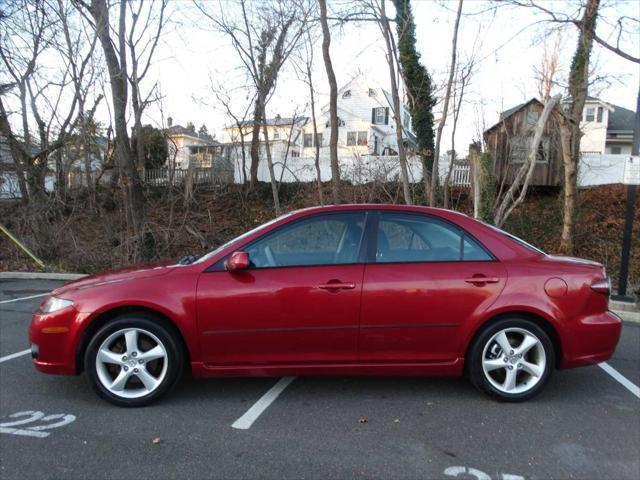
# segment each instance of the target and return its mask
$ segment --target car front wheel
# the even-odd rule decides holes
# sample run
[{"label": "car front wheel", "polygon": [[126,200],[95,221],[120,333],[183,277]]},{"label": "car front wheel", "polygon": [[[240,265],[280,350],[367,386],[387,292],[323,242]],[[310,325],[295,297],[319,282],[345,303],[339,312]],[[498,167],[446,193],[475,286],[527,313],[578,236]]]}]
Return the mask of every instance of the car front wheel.
[{"label": "car front wheel", "polygon": [[166,393],[177,381],[182,370],[183,362],[181,352],[173,335],[158,319],[148,316],[136,315],[119,317],[108,323],[97,332],[91,340],[86,351],[85,363],[89,379],[93,387],[101,397],[116,405],[126,407],[135,407],[147,405]]},{"label": "car front wheel", "polygon": [[532,398],[542,390],[549,379],[555,362],[555,355],[552,343],[545,331],[533,322],[526,319],[514,318],[500,320],[481,332],[476,339],[470,351],[469,370],[472,383],[480,389],[499,400],[513,402],[524,401]]}]

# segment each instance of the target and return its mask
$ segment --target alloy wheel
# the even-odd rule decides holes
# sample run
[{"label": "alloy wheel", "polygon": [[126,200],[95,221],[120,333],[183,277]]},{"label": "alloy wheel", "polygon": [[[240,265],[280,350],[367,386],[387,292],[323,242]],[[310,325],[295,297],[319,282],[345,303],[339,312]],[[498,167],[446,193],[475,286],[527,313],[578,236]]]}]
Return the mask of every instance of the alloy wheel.
[{"label": "alloy wheel", "polygon": [[538,337],[529,331],[521,328],[506,328],[494,334],[484,346],[482,357],[482,368],[486,378],[492,386],[502,393],[511,394],[520,394],[528,392],[542,379],[546,368],[546,356],[543,344]]},{"label": "alloy wheel", "polygon": [[139,398],[148,395],[156,390],[162,383],[167,374],[168,368],[168,357],[167,350],[158,337],[148,331],[141,328],[126,328],[117,331],[108,336],[101,344],[96,355],[96,370],[99,381],[112,394],[122,398]]}]

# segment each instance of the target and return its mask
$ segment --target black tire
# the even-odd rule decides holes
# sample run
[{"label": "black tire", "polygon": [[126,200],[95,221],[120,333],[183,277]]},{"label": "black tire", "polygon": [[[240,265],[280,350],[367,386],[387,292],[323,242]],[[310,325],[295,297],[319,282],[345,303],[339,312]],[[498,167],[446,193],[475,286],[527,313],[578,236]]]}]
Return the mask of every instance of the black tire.
[{"label": "black tire", "polygon": [[[85,353],[85,365],[88,378],[93,388],[101,398],[115,405],[122,407],[140,407],[148,405],[160,398],[176,385],[180,378],[184,368],[185,355],[178,340],[164,319],[145,313],[141,312],[122,315],[115,318],[102,327],[91,339]],[[160,360],[162,369],[166,360],[166,369],[162,379],[157,387],[149,393],[135,398],[128,398],[114,394],[102,382],[98,371],[97,360],[98,351],[103,343],[112,335],[121,330],[133,328],[140,329],[152,334],[162,345],[166,353],[166,359]],[[140,348],[142,356],[144,351]],[[120,369],[124,367],[113,367]]]},{"label": "black tire", "polygon": [[[472,384],[477,388],[497,400],[505,402],[523,402],[531,399],[541,392],[549,380],[555,365],[555,352],[553,344],[545,331],[535,323],[528,319],[517,317],[509,317],[500,319],[484,328],[477,334],[468,351],[467,366],[467,374]],[[483,356],[485,347],[496,334],[504,329],[519,329],[529,332],[538,338],[544,350],[545,360],[544,371],[535,384],[526,391],[519,393],[508,393],[500,390],[491,383],[483,369]]]}]

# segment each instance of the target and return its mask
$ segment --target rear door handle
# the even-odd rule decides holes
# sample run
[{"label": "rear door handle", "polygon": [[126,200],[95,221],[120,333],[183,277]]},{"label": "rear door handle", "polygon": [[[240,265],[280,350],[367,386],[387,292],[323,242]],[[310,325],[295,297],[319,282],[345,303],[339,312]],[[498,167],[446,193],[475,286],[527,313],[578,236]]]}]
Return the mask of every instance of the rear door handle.
[{"label": "rear door handle", "polygon": [[463,280],[467,283],[473,284],[479,286],[486,284],[491,284],[500,282],[499,278],[493,277],[489,277],[477,276],[479,277],[474,277]]},{"label": "rear door handle", "polygon": [[349,290],[355,288],[355,283],[345,282],[329,282],[329,283],[318,285],[317,288],[325,290]]}]

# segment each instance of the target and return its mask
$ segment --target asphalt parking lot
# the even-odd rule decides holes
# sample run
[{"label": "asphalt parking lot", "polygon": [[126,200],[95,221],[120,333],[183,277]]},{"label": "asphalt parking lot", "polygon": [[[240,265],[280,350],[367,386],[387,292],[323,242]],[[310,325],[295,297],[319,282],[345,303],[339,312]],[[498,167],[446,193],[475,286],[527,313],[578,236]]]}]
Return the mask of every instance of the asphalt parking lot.
[{"label": "asphalt parking lot", "polygon": [[[28,348],[27,331],[30,314],[42,299],[38,297],[13,302],[9,300],[43,294],[62,282],[0,280],[0,479],[71,478],[114,479],[149,478],[436,478],[517,480],[525,478],[640,479],[640,398],[599,366],[556,372],[544,392],[531,403],[503,404],[490,400],[461,378],[295,378],[246,429],[235,428],[257,411],[255,405],[275,385],[284,386],[283,380],[265,378],[194,380],[186,377],[167,398],[145,409],[121,409],[105,403],[94,394],[85,377],[48,376],[35,371],[28,354],[12,357]],[[640,324],[626,323],[617,352],[608,364],[634,387],[640,384]]]}]

